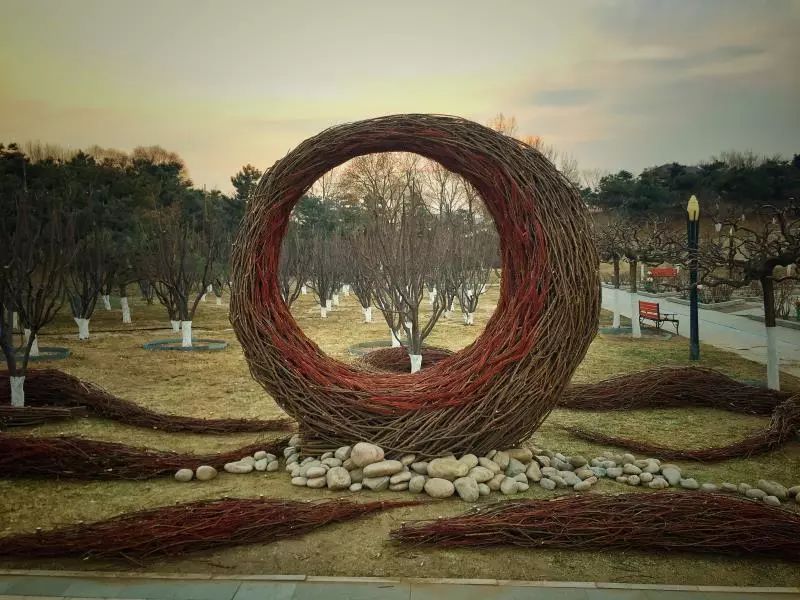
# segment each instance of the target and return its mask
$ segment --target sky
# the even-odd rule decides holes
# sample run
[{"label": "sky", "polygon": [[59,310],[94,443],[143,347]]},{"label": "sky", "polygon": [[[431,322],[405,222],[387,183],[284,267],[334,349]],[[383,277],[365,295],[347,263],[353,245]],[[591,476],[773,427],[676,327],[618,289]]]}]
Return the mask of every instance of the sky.
[{"label": "sky", "polygon": [[521,135],[537,135],[560,151],[572,154],[582,169],[634,171],[665,162],[697,162],[725,150],[736,149],[789,156],[800,151],[800,0],[596,0],[592,1],[380,0],[209,1],[205,0],[0,0],[0,142],[40,141],[75,148],[97,145],[125,150],[156,143],[183,156],[195,184],[230,191],[230,176],[247,162],[265,170],[304,139],[331,125],[392,113],[426,112],[458,115],[485,123],[498,113],[516,117]]}]

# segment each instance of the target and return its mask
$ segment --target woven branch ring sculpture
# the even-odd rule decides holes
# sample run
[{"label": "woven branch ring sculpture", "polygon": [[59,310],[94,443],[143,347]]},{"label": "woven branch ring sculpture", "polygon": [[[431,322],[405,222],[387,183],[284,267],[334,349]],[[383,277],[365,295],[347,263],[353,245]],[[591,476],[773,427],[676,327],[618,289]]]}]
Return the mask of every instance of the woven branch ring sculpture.
[{"label": "woven branch ring sculpture", "polygon": [[[449,453],[481,452],[513,445],[531,436],[555,405],[595,335],[599,312],[600,290],[596,250],[592,241],[587,211],[577,192],[540,152],[519,141],[467,120],[450,116],[411,114],[389,116],[332,127],[305,141],[265,172],[251,200],[234,248],[231,320],[252,374],[283,409],[299,422],[305,449],[327,449],[364,440],[379,444],[390,454],[411,452],[428,457]],[[293,206],[318,178],[335,167],[359,155],[395,151],[416,153],[440,163],[472,184],[484,200],[499,232],[502,272],[500,297],[496,310],[476,342],[431,367],[414,374],[370,373],[330,358],[300,330],[281,298],[277,275],[282,242]]]}]

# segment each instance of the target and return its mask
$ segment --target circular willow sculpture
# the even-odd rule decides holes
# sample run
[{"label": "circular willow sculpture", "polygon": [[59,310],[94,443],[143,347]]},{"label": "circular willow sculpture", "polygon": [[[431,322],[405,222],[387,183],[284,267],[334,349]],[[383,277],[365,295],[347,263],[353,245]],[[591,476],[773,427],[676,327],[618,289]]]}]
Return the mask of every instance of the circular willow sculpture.
[{"label": "circular willow sculpture", "polygon": [[[390,453],[411,452],[425,456],[484,451],[511,446],[529,437],[553,408],[596,333],[599,311],[600,289],[597,255],[591,238],[587,212],[577,192],[542,154],[521,142],[465,119],[435,115],[396,115],[335,126],[303,142],[264,174],[251,201],[234,249],[231,318],[253,376],[300,425],[304,449],[324,449],[366,440],[380,445]],[[416,374],[369,373],[331,358],[301,332],[281,298],[277,276],[281,244],[293,206],[320,176],[355,156],[388,151],[412,152],[434,160],[468,180],[483,198],[499,232],[502,267],[501,292],[498,306],[480,338],[463,350]]]}]

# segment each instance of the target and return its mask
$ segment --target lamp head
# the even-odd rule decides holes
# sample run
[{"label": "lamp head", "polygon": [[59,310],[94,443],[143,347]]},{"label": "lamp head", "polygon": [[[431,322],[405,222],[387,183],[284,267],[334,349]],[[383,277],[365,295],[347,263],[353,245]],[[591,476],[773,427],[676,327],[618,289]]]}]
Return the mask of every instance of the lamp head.
[{"label": "lamp head", "polygon": [[699,215],[700,211],[699,202],[696,196],[692,195],[689,200],[687,206],[687,211],[689,220],[694,222],[699,220]]}]

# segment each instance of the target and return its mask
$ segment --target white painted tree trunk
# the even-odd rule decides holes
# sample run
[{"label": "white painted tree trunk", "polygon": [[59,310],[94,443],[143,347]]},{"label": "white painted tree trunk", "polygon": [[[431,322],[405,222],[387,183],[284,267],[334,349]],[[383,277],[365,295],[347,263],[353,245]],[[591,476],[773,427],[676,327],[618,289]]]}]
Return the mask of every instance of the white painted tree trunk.
[{"label": "white painted tree trunk", "polygon": [[467,325],[474,325],[474,312],[470,312],[468,313],[467,314]]},{"label": "white painted tree trunk", "polygon": [[487,290],[487,285],[485,284],[483,284],[481,289],[481,293],[485,293]]},{"label": "white painted tree trunk", "polygon": [[81,318],[74,318],[74,319],[78,327],[78,340],[86,340],[90,338],[89,329],[89,319]]},{"label": "white painted tree trunk", "polygon": [[332,305],[338,307],[340,304],[340,300],[338,292],[337,294],[333,294],[332,299]]},{"label": "white painted tree trunk", "polygon": [[[38,357],[40,354],[38,342],[38,337],[34,337],[29,356],[32,357]],[[24,343],[26,347],[30,340],[31,330],[28,328],[24,328]]]},{"label": "white painted tree trunk", "polygon": [[220,305],[222,304],[222,300],[221,296],[216,296],[216,305]]},{"label": "white painted tree trunk", "polygon": [[306,285],[302,285],[301,288],[301,294],[306,295],[308,292],[307,286]]},{"label": "white painted tree trunk", "polygon": [[24,384],[25,376],[12,376],[9,378],[11,389],[11,407],[23,407],[25,403]]},{"label": "white painted tree trunk", "polygon": [[181,322],[178,320],[170,320],[172,331],[176,332],[180,331],[180,326]]},{"label": "white painted tree trunk", "polygon": [[18,312],[13,310],[12,315],[12,330],[16,330],[18,328],[19,324]]},{"label": "white painted tree trunk", "polygon": [[366,323],[372,323],[372,306],[364,308],[362,306],[362,311],[364,315],[365,324]]},{"label": "white painted tree trunk", "polygon": [[187,348],[192,347],[192,321],[181,321],[182,339],[182,347]]},{"label": "white painted tree trunk", "polygon": [[344,284],[342,287],[342,292],[345,297],[348,297],[350,294],[350,285],[348,284]]},{"label": "white painted tree trunk", "polygon": [[131,313],[129,303],[127,297],[120,297],[120,303],[122,311],[122,322],[125,324],[129,324],[132,322],[131,317]]},{"label": "white painted tree trunk", "polygon": [[320,306],[320,317],[324,319],[325,318],[327,318],[327,314],[328,308],[327,306]]},{"label": "white painted tree trunk", "polygon": [[100,296],[105,310],[110,311],[111,309],[110,296],[106,294]]},{"label": "white painted tree trunk", "polygon": [[643,282],[645,279],[645,266],[643,262],[640,262],[639,265],[640,269],[639,280]]},{"label": "white painted tree trunk", "polygon": [[640,338],[642,337],[640,325],[639,321],[639,317],[638,294],[634,293],[630,293],[631,311],[632,338]]},{"label": "white painted tree trunk", "polygon": [[621,325],[621,306],[620,306],[622,302],[621,297],[620,290],[614,287],[613,292],[613,318],[612,327],[618,329]]},{"label": "white painted tree trunk", "polygon": [[780,390],[779,355],[778,350],[777,327],[766,327],[767,349],[767,383],[769,389]]},{"label": "white painted tree trunk", "polygon": [[400,340],[397,335],[396,332],[390,329],[391,335],[391,346],[394,347],[399,347],[402,345]]},{"label": "white painted tree trunk", "polygon": [[207,293],[203,293],[202,297],[201,295],[201,300],[202,302],[206,302],[207,298]]},{"label": "white painted tree trunk", "polygon": [[326,299],[325,304],[326,311],[327,310],[332,310],[332,301],[331,299]]},{"label": "white painted tree trunk", "polygon": [[416,373],[421,369],[422,361],[422,355],[409,354],[411,370],[411,373]]}]

